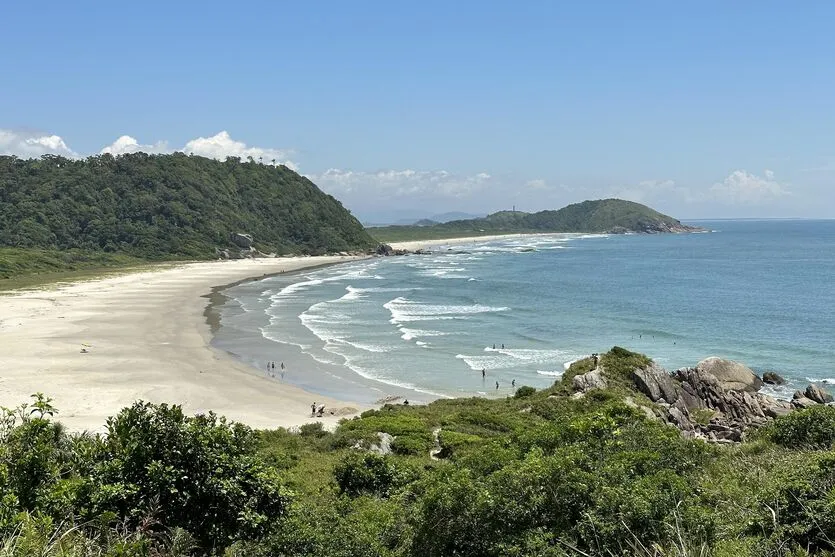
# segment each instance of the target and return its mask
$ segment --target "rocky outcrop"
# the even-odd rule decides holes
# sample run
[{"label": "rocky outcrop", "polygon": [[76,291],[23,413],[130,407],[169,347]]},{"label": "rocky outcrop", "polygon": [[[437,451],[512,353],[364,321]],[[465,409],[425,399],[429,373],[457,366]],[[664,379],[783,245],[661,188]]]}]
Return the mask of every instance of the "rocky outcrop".
[{"label": "rocky outcrop", "polygon": [[810,408],[818,405],[818,403],[811,399],[805,396],[802,391],[797,391],[792,399],[791,404],[793,408],[798,409]]},{"label": "rocky outcrop", "polygon": [[600,368],[598,368],[589,372],[573,377],[572,382],[573,389],[577,392],[582,393],[597,389],[603,389],[607,387],[607,382]]},{"label": "rocky outcrop", "polygon": [[248,249],[252,247],[253,242],[253,238],[250,234],[240,233],[230,233],[230,241],[234,244],[241,248]]},{"label": "rocky outcrop", "polygon": [[415,255],[422,255],[429,254],[430,252],[420,249],[413,251],[402,249],[395,249],[390,245],[381,243],[377,247],[374,253],[380,256],[390,256]]},{"label": "rocky outcrop", "polygon": [[771,371],[765,371],[762,376],[762,380],[765,384],[776,385],[782,385],[786,383],[786,380],[781,376],[775,372]]},{"label": "rocky outcrop", "polygon": [[703,360],[697,364],[696,369],[700,371],[714,376],[725,390],[738,390],[750,392],[756,392],[762,387],[763,383],[761,379],[748,367],[740,363],[715,357],[710,357]]},{"label": "rocky outcrop", "polygon": [[819,404],[827,404],[832,402],[835,400],[831,394],[822,388],[816,385],[810,384],[805,391],[805,397]]},{"label": "rocky outcrop", "polygon": [[679,390],[668,372],[662,367],[653,362],[648,367],[634,370],[632,378],[637,389],[646,395],[655,402],[663,402],[669,404],[673,404],[679,397]]},{"label": "rocky outcrop", "polygon": [[[708,361],[706,365],[700,365],[694,368],[682,368],[671,374],[654,362],[648,366],[633,371],[632,380],[635,388],[661,407],[663,419],[681,430],[684,435],[701,438],[721,443],[740,442],[748,428],[763,426],[768,420],[790,413],[793,405],[750,390],[757,384],[747,374],[748,368],[740,364]],[[719,370],[722,379],[711,373],[709,369]]]}]

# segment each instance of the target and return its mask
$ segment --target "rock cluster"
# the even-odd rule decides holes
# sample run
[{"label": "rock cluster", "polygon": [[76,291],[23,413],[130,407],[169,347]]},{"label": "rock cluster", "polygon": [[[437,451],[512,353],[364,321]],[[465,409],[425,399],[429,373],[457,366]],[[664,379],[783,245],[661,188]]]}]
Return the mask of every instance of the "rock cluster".
[{"label": "rock cluster", "polygon": [[430,252],[420,249],[412,251],[404,249],[394,249],[391,245],[380,243],[375,251],[375,255],[386,256],[418,255],[428,254]]},{"label": "rock cluster", "polygon": [[796,408],[801,408],[832,402],[834,397],[818,386],[810,385],[805,392],[798,391],[791,403],[757,392],[764,383],[754,372],[742,364],[718,358],[707,358],[693,368],[678,369],[672,374],[654,363],[644,368],[634,370],[632,377],[635,388],[644,394],[659,407],[658,416],[680,429],[687,435],[728,443],[741,441],[747,428],[762,426],[771,419],[787,414]]},{"label": "rock cluster", "polygon": [[[740,442],[748,428],[762,426],[770,420],[787,414],[796,409],[833,403],[833,396],[817,385],[809,385],[805,391],[797,391],[791,402],[779,400],[759,392],[764,382],[749,368],[738,362],[712,357],[699,362],[695,367],[678,369],[672,374],[654,362],[645,367],[633,370],[631,378],[634,387],[656,405],[653,409],[637,405],[643,411],[676,426],[686,435],[721,443]],[[572,386],[578,399],[590,390],[607,388],[605,369],[598,365],[593,371],[572,377]],[[786,382],[774,373],[768,377],[770,383]],[[629,399],[630,405],[636,405],[635,400]]]}]

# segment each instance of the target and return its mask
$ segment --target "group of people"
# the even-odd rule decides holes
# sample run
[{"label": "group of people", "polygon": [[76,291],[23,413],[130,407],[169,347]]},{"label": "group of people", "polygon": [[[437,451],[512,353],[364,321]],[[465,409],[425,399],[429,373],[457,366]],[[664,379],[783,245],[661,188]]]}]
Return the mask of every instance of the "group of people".
[{"label": "group of people", "polygon": [[[275,378],[276,362],[272,361],[268,361],[266,365],[267,374],[271,377]],[[280,364],[280,375],[282,379],[284,379],[285,365],[282,361]]]},{"label": "group of people", "polygon": [[323,404],[317,406],[317,402],[313,402],[311,406],[311,417],[322,417],[324,413],[325,409],[325,405]]},{"label": "group of people", "polygon": [[[486,368],[482,368],[481,372],[483,380],[486,378]],[[500,384],[498,380],[495,382],[496,388],[497,391],[500,387]],[[515,380],[514,378],[511,382],[511,386],[515,389]]]}]

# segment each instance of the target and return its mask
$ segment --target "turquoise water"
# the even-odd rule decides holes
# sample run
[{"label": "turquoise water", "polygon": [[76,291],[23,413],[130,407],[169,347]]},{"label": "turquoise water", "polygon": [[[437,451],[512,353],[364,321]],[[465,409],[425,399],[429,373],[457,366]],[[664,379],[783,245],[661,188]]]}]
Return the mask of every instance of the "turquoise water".
[{"label": "turquoise water", "polygon": [[418,399],[467,394],[507,395],[515,385],[547,386],[562,374],[568,361],[618,345],[647,354],[669,369],[692,365],[711,354],[737,360],[760,372],[772,369],[790,379],[790,384],[775,394],[786,395],[811,381],[835,381],[835,282],[835,221],[705,221],[696,223],[714,232],[684,235],[554,235],[521,237],[440,248],[433,255],[373,259],[249,283],[226,290],[229,299],[220,309],[222,326],[215,338],[216,344],[260,368],[264,360],[285,358],[294,362],[283,379],[321,393],[372,399],[389,392],[412,393]]}]

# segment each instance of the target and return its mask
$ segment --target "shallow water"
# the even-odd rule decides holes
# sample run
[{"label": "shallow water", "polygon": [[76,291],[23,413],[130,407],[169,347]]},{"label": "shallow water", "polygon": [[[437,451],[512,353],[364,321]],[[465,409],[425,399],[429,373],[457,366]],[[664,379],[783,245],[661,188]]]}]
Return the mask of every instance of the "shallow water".
[{"label": "shallow water", "polygon": [[573,359],[618,345],[648,354],[669,369],[691,365],[712,354],[744,362],[757,371],[774,370],[791,380],[778,394],[787,395],[810,380],[835,380],[835,348],[831,342],[835,323],[835,221],[706,221],[697,223],[715,232],[684,235],[554,235],[510,238],[440,249],[432,255],[373,259],[239,285],[226,290],[228,300],[218,308],[222,325],[213,342],[261,369],[267,359],[292,359],[284,380],[321,393],[370,402],[389,392],[422,399],[470,394],[505,395],[512,393],[511,382],[539,387],[550,385]]}]

